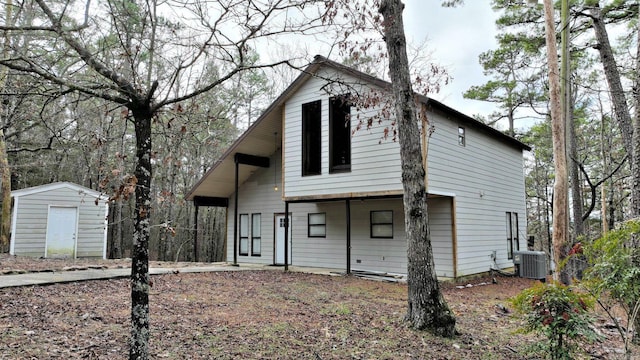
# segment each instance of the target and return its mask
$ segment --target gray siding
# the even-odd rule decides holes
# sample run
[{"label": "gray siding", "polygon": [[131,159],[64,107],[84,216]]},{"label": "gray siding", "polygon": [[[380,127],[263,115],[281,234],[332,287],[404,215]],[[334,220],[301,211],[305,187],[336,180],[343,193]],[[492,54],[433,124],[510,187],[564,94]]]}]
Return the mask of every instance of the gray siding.
[{"label": "gray siding", "polygon": [[[518,212],[520,248],[526,249],[526,217],[522,150],[487,133],[481,126],[457,119],[454,115],[430,111],[427,116],[435,128],[429,147],[429,193],[445,197],[429,199],[431,230],[437,271],[440,276],[461,276],[488,271],[492,266],[491,254],[495,252],[497,265],[502,268],[512,266],[511,260],[507,259],[507,234],[505,220],[506,212]],[[328,124],[329,96],[321,89],[327,82],[322,78],[331,77],[355,81],[346,75],[325,69],[304,83],[288,99],[283,106],[284,194],[287,198],[336,197],[358,196],[369,193],[396,194],[402,192],[399,145],[390,139],[381,141],[384,127],[389,124],[374,122],[373,128],[356,130],[351,140],[351,172],[329,174],[329,128]],[[406,272],[406,262],[401,205],[399,201],[384,202],[368,200],[352,202],[352,268],[397,272]],[[346,252],[344,202],[291,204],[290,209],[293,215],[292,234],[293,264],[300,265],[344,268]],[[270,169],[259,171],[242,187],[240,203],[242,213],[262,212],[263,230],[263,255],[259,258],[248,257],[240,261],[267,263],[273,263],[273,213],[285,211],[281,193],[272,191],[273,173]],[[301,105],[318,99],[322,101],[322,126],[321,175],[302,177]],[[394,210],[394,239],[383,240],[369,238],[368,211],[382,205],[389,206]],[[327,238],[308,238],[306,221],[309,212],[325,212],[327,216]],[[366,118],[374,113],[373,109],[358,115],[352,107],[352,131],[357,125],[357,117]],[[458,145],[458,126],[464,126],[466,133],[466,146]],[[231,209],[229,239],[233,239],[233,218]]]},{"label": "gray siding", "polygon": [[76,257],[97,257],[102,258],[104,253],[106,205],[102,202],[96,207],[93,197],[79,195],[77,191],[69,188],[62,188],[26,195],[18,197],[14,210],[14,231],[12,235],[14,254],[18,255],[39,257],[45,255],[45,248],[47,225],[47,219],[50,206],[78,207],[78,214],[76,248]]},{"label": "gray siding", "polygon": [[[256,169],[254,174],[248,181],[241,185],[238,195],[239,201],[238,214],[261,214],[261,252],[260,256],[242,256],[238,256],[238,262],[261,264],[272,264],[274,260],[274,213],[284,213],[284,203],[281,196],[280,165],[281,163],[279,159],[280,153],[277,152],[278,160],[275,167],[260,169]],[[234,233],[235,199],[233,194],[229,199],[227,237],[227,261],[233,261]],[[277,176],[275,182],[279,186],[279,191],[274,191],[274,170]],[[274,164],[274,157],[272,156],[270,164]],[[239,165],[242,167],[248,166],[246,165]]]},{"label": "gray siding", "polygon": [[505,212],[517,212],[519,217],[519,227],[520,249],[526,249],[526,219],[524,195],[525,195],[522,152],[491,137],[472,127],[466,126],[466,146],[459,146],[457,140],[459,123],[453,119],[445,118],[440,114],[430,114],[430,118],[434,123],[436,131],[430,140],[429,151],[429,191],[455,194],[456,223],[458,258],[458,277],[490,270],[491,263],[491,253],[496,250],[498,267],[512,266],[512,262],[507,259],[507,237],[505,219]]},{"label": "gray siding", "polygon": [[[352,243],[351,264],[353,269],[406,273],[406,242],[404,228],[404,219],[401,198],[387,200],[351,200]],[[345,200],[313,203],[291,203],[288,209],[292,216],[291,233],[291,243],[292,265],[341,269],[346,269],[346,213]],[[248,214],[261,213],[261,229],[262,251],[261,256],[238,256],[239,263],[274,264],[274,218],[277,213],[283,214],[285,205],[281,197],[281,191],[273,191],[274,181],[273,168],[256,170],[250,180],[241,185],[238,195],[239,201],[239,214]],[[453,277],[453,262],[451,198],[442,197],[428,200],[431,235],[437,272],[440,277]],[[370,238],[370,214],[371,210],[392,210],[394,215],[394,234],[393,239]],[[326,213],[326,238],[308,237],[308,217],[309,213]],[[228,261],[233,260],[234,195],[229,204],[227,256]],[[279,167],[277,167],[276,183],[280,181]]]},{"label": "gray siding", "polygon": [[[329,174],[329,128],[328,124],[329,114],[329,96],[321,88],[325,81],[318,78],[311,78],[286,102],[284,111],[286,121],[284,126],[285,170],[285,196],[289,197],[370,192],[394,190],[401,191],[400,160],[398,153],[398,144],[390,140],[380,142],[383,133],[383,129],[387,124],[375,124],[371,130],[364,129],[358,130],[352,138],[351,151],[351,171],[347,173],[339,173]],[[302,176],[301,110],[302,104],[319,99],[322,101],[322,140],[321,163],[322,174],[313,176]],[[352,107],[352,114],[351,129],[355,130],[357,123],[355,109]],[[334,72],[321,72],[320,77],[336,76]],[[376,112],[373,109],[361,114],[363,118]]]}]

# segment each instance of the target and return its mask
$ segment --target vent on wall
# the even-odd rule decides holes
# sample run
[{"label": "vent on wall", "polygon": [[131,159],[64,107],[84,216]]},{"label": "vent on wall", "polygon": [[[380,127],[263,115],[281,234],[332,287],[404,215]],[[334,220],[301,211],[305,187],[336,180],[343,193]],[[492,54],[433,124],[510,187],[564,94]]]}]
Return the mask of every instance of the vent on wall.
[{"label": "vent on wall", "polygon": [[513,261],[518,269],[518,273],[520,277],[542,280],[545,281],[547,273],[546,256],[545,252],[541,251],[515,251]]}]

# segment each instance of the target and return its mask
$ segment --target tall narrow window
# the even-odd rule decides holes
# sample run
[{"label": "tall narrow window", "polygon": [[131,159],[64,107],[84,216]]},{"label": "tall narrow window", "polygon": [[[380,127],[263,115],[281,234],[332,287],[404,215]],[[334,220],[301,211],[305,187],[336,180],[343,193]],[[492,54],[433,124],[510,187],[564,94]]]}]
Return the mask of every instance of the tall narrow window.
[{"label": "tall narrow window", "polygon": [[465,128],[463,127],[459,127],[458,130],[458,144],[462,146],[464,146],[466,145],[466,141]]},{"label": "tall narrow window", "polygon": [[239,229],[240,227],[240,238],[239,255],[247,256],[249,251],[249,214],[240,214],[239,220],[240,222]]},{"label": "tall narrow window", "polygon": [[393,238],[393,211],[389,210],[382,211],[370,211],[370,220],[371,226],[370,230],[371,238]]},{"label": "tall narrow window", "polygon": [[321,174],[321,100],[303,104],[302,107],[302,176],[315,175]]},{"label": "tall narrow window", "polygon": [[506,212],[506,225],[507,239],[508,243],[507,245],[508,259],[513,259],[513,252],[519,250],[518,220],[518,214],[514,212]]},{"label": "tall narrow window", "polygon": [[330,173],[341,172],[347,172],[351,170],[351,144],[350,105],[348,101],[349,95],[343,95],[336,97],[331,97],[329,105],[329,122],[330,126],[329,139],[329,159]]},{"label": "tall narrow window", "polygon": [[312,213],[308,215],[308,237],[326,237],[326,213]]},{"label": "tall narrow window", "polygon": [[251,256],[261,256],[261,214],[252,214],[251,243]]}]

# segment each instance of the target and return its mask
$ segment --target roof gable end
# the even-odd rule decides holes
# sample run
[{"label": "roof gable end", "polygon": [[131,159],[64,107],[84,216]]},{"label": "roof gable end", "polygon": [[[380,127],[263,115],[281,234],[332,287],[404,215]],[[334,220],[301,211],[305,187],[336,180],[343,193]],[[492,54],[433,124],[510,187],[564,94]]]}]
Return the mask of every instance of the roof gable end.
[{"label": "roof gable end", "polygon": [[15,198],[23,196],[31,195],[39,193],[61,189],[70,189],[76,191],[80,194],[84,194],[89,196],[103,200],[107,200],[108,196],[99,192],[86,187],[69,182],[58,182],[54,183],[46,184],[12,191],[11,196]]}]

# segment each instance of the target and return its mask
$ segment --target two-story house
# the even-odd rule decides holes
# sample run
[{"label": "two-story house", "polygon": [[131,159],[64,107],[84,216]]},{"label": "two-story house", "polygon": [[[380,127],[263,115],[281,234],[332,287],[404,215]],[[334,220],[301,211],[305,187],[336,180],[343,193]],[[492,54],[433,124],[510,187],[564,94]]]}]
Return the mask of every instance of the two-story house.
[{"label": "two-story house", "polygon": [[[391,84],[322,57],[318,56],[225,153],[186,195],[197,206],[227,206],[227,260],[236,263],[276,264],[330,268],[347,270],[356,269],[405,274],[407,260],[403,210],[399,144],[391,139],[383,139],[384,128],[390,127],[388,121],[373,121],[370,128],[359,126],[360,120],[370,118],[383,109],[355,107],[334,89],[346,88],[334,84],[347,84],[350,92],[365,93],[369,88],[384,95]],[[454,278],[512,266],[513,251],[526,248],[526,228],[523,150],[530,150],[528,146],[433,99],[418,96],[434,130],[428,141],[428,209],[431,238],[437,275],[444,278]],[[289,214],[288,228],[285,214]]]}]

